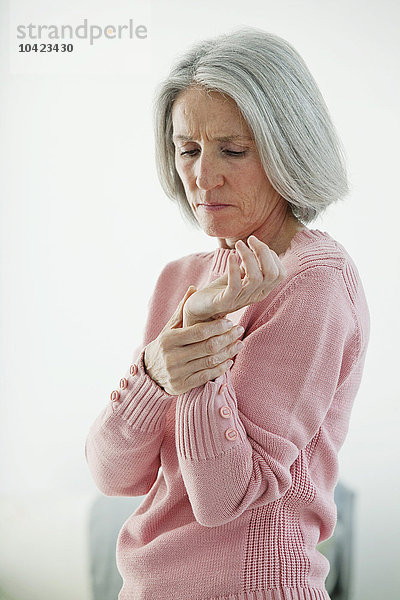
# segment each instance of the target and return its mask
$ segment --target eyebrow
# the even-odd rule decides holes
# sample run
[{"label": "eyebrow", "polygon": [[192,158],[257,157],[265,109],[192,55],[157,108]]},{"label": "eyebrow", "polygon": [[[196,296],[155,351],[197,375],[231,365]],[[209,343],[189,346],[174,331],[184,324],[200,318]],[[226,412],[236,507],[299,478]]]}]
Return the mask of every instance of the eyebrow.
[{"label": "eyebrow", "polygon": [[[239,139],[249,141],[253,141],[253,138],[236,134],[235,135],[231,134],[233,135],[224,136],[213,138],[217,141],[223,142],[230,141],[235,139]],[[172,136],[172,139],[175,140],[190,141],[194,141],[192,140],[194,139],[189,136],[181,134],[177,134]]]}]

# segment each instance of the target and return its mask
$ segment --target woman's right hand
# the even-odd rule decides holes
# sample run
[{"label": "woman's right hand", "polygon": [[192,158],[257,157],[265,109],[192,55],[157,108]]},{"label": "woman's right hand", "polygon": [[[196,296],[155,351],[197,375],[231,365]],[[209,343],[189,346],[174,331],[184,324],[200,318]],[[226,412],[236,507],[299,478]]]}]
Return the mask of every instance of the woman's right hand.
[{"label": "woman's right hand", "polygon": [[236,355],[241,348],[237,341],[243,333],[229,321],[223,318],[195,324],[191,326],[182,328],[183,306],[187,298],[197,290],[191,287],[186,293],[169,321],[156,339],[151,342],[145,347],[144,362],[146,373],[161,387],[170,395],[179,395],[218,377],[228,370],[233,363],[230,359]]}]

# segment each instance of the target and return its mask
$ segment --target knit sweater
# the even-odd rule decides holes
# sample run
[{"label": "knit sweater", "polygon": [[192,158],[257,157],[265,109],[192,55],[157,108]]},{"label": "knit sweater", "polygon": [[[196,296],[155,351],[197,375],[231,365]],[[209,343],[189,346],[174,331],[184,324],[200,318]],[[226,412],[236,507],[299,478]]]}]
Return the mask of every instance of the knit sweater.
[{"label": "knit sweater", "polygon": [[146,497],[122,527],[117,541],[117,565],[124,582],[118,600],[330,600],[325,587],[330,562],[315,548],[318,543],[331,537],[337,520],[334,491],[338,478],[338,454],[348,430],[351,410],[360,383],[369,339],[370,316],[359,273],[347,251],[325,231],[305,229],[295,234],[287,251],[280,255],[288,276],[262,300],[227,316],[244,326],[243,345],[228,372],[180,395],[170,395],[146,374],[143,362],[145,346],[157,337],[191,284],[200,289],[226,272],[229,253],[242,262],[235,249],[219,249],[191,254],[165,264],[149,302],[144,336],[111,399],[91,426],[86,442],[86,458],[96,485],[106,495]]}]

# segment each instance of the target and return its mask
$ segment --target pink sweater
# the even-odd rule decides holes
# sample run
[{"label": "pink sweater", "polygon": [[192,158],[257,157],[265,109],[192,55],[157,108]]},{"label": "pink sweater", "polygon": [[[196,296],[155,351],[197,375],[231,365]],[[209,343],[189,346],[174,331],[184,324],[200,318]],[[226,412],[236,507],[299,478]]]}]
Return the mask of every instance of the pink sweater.
[{"label": "pink sweater", "polygon": [[370,322],[369,311],[357,268],[345,249],[327,233],[311,229],[297,232],[286,252],[280,255],[289,276],[262,301],[230,314],[229,319],[244,326],[244,347],[236,356],[229,372],[181,395],[171,397],[146,374],[143,364],[144,347],[158,335],[191,283],[200,289],[226,271],[230,252],[241,262],[236,250],[222,249],[192,254],[168,263],[159,276],[151,299],[143,339],[110,402],[92,424],[86,443],[86,459],[95,482],[104,495],[147,496],[122,527],[117,544],[117,564],[124,581],[118,600],[330,600],[324,583],[329,570],[329,562],[315,547],[332,535],[336,521],[334,489],[338,479],[338,452],[345,440],[353,402],[360,384],[369,336]]}]

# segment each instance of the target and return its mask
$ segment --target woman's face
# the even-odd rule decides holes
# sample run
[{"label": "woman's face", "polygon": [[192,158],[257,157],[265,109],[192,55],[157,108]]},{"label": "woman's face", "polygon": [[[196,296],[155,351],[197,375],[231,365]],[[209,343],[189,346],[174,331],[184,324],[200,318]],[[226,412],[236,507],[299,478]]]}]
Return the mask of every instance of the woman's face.
[{"label": "woman's face", "polygon": [[[279,230],[287,219],[287,203],[272,187],[264,171],[251,133],[236,104],[232,99],[217,92],[209,92],[196,88],[188,88],[179,94],[172,107],[173,133],[173,140],[175,147],[175,165],[184,187],[186,195],[195,216],[201,227],[208,235],[226,239],[226,244],[231,248],[239,238],[246,242],[248,236],[253,234],[261,239],[268,238],[268,228],[270,234]],[[206,207],[204,203],[225,205],[219,209]]]}]

